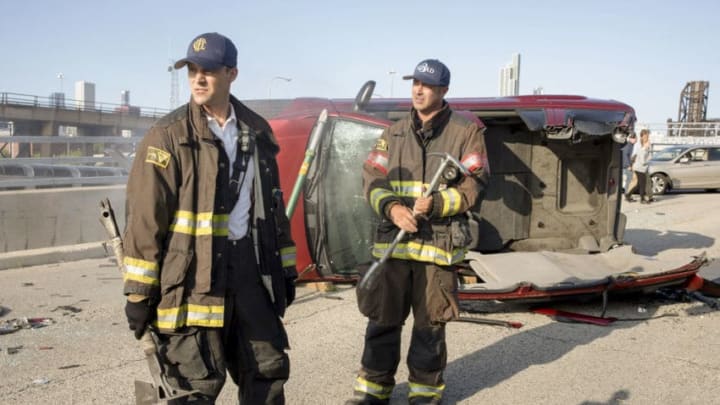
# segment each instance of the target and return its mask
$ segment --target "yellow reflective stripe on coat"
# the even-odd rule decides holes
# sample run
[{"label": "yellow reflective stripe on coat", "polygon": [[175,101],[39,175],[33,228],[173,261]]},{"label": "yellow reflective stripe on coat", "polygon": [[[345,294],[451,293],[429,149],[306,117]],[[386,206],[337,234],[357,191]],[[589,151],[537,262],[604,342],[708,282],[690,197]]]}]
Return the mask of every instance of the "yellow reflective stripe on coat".
[{"label": "yellow reflective stripe on coat", "polygon": [[[463,260],[466,252],[466,248],[456,248],[449,252],[432,245],[428,245],[412,241],[407,243],[398,243],[390,256],[391,258],[433,263],[445,266],[457,263]],[[390,247],[391,243],[374,243],[372,255],[380,259]]]},{"label": "yellow reflective stripe on coat", "polygon": [[184,304],[179,307],[163,309],[158,308],[156,326],[162,329],[174,329],[186,326],[219,327],[223,327],[224,313],[224,306],[212,306],[192,304]]},{"label": "yellow reflective stripe on coat", "polygon": [[124,281],[130,280],[144,284],[155,285],[159,285],[159,266],[157,262],[153,262],[131,257],[125,257],[123,261],[125,269],[124,276],[123,274]]},{"label": "yellow reflective stripe on coat", "polygon": [[441,399],[443,393],[445,388],[445,384],[438,386],[432,386],[409,382],[409,391],[408,396],[409,398],[418,397],[430,397],[434,398]]},{"label": "yellow reflective stripe on coat", "polygon": [[455,215],[460,212],[462,197],[456,188],[449,188],[438,193],[442,200],[442,207],[441,216],[445,217]]},{"label": "yellow reflective stripe on coat", "polygon": [[282,264],[283,267],[294,267],[296,264],[296,246],[289,246],[291,247],[280,248],[280,252]]},{"label": "yellow reflective stripe on coat", "polygon": [[383,215],[384,214],[380,211],[384,201],[389,198],[394,198],[397,196],[392,192],[382,188],[374,188],[370,193],[370,203],[373,210],[379,215]]},{"label": "yellow reflective stripe on coat", "polygon": [[403,197],[410,197],[417,198],[422,196],[424,188],[424,183],[420,181],[390,181],[390,185],[397,195]]},{"label": "yellow reflective stripe on coat", "polygon": [[391,394],[393,390],[393,386],[385,386],[375,383],[369,381],[363,378],[358,376],[353,387],[354,391],[363,393],[371,395],[379,399],[389,399]]},{"label": "yellow reflective stripe on coat", "polygon": [[190,211],[177,210],[173,222],[170,226],[170,230],[173,232],[187,234],[197,236],[206,235],[227,236],[229,232],[228,224],[229,220],[229,214],[221,214],[215,215],[211,212],[204,212],[196,214]]}]

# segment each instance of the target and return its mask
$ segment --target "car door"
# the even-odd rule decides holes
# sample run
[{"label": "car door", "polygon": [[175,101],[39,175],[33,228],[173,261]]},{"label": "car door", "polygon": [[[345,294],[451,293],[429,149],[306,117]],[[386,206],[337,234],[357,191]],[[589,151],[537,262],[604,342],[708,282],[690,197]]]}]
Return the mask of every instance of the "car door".
[{"label": "car door", "polygon": [[702,188],[720,188],[720,147],[708,147],[707,159],[703,168],[702,175],[703,177]]},{"label": "car door", "polygon": [[671,176],[673,183],[675,189],[682,189],[697,188],[702,187],[706,161],[707,152],[707,148],[694,148],[680,156],[674,165]]}]

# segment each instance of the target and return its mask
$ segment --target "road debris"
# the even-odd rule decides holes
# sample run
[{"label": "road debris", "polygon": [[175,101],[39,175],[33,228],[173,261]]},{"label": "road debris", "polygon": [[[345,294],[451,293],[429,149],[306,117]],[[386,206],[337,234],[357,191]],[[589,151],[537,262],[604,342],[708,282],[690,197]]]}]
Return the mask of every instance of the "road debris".
[{"label": "road debris", "polygon": [[82,309],[74,306],[72,305],[66,305],[62,306],[59,306],[50,311],[55,312],[59,310],[67,311],[69,313],[78,313],[82,311]]},{"label": "road debris", "polygon": [[52,318],[46,318],[42,317],[40,318],[19,318],[7,320],[0,323],[0,335],[12,333],[17,331],[21,329],[35,329],[47,326],[56,323]]},{"label": "road debris", "polygon": [[72,364],[70,365],[69,365],[58,367],[59,371],[60,370],[70,369],[80,367],[83,365],[79,364]]},{"label": "road debris", "polygon": [[8,347],[7,350],[8,354],[11,355],[17,354],[23,347],[21,344],[20,346]]}]

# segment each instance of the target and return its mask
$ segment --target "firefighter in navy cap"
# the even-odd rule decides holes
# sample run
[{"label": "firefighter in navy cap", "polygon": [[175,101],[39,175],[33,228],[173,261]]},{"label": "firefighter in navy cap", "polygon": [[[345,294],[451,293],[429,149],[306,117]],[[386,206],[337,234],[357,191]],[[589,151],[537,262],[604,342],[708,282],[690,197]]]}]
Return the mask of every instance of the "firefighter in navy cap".
[{"label": "firefighter in navy cap", "polygon": [[279,148],[268,123],[229,93],[231,84],[237,77],[237,50],[231,40],[217,33],[205,33],[191,40],[186,57],[175,64],[176,70],[186,66],[191,97],[189,102],[162,118],[151,128],[138,147],[127,185],[127,224],[124,237],[126,313],[129,325],[138,340],[148,327],[155,329],[160,337],[159,350],[171,383],[186,390],[199,390],[198,394],[184,398],[179,403],[213,403],[223,387],[227,372],[239,387],[239,404],[284,404],[284,384],[289,376],[288,339],[280,318],[295,297],[295,249],[285,211],[276,159]]},{"label": "firefighter in navy cap", "polygon": [[[386,128],[363,164],[363,182],[366,199],[380,219],[375,236],[373,255],[379,259],[388,250],[399,231],[403,230],[408,233],[396,246],[378,276],[379,280],[370,291],[357,290],[361,311],[369,318],[359,372],[354,385],[354,396],[346,404],[388,404],[395,384],[394,376],[399,365],[402,327],[412,309],[414,321],[407,359],[409,371],[409,404],[440,404],[446,386],[443,377],[447,356],[444,325],[458,316],[456,264],[462,261],[471,239],[468,227],[466,211],[476,204],[486,183],[486,153],[482,128],[476,122],[456,114],[444,99],[450,84],[450,70],[436,58],[419,62],[413,74],[402,78],[412,80],[412,107],[409,116]],[[461,161],[471,174],[448,179],[427,197],[422,196],[442,160],[430,153],[448,153]]]}]

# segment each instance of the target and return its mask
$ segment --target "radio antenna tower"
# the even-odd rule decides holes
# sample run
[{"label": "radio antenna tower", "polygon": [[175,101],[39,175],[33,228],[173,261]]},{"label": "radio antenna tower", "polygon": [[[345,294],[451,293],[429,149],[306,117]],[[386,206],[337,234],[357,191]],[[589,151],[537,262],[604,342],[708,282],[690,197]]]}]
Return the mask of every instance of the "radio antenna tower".
[{"label": "radio antenna tower", "polygon": [[167,69],[171,76],[170,91],[170,99],[169,97],[170,105],[170,109],[173,110],[178,107],[179,101],[179,84],[178,71],[174,67],[175,61],[170,58],[170,64]]}]

